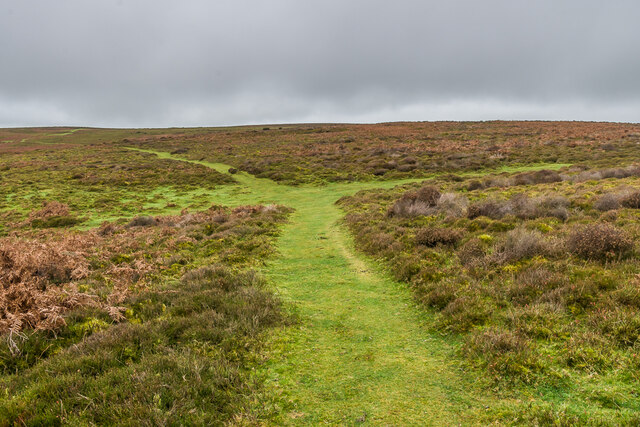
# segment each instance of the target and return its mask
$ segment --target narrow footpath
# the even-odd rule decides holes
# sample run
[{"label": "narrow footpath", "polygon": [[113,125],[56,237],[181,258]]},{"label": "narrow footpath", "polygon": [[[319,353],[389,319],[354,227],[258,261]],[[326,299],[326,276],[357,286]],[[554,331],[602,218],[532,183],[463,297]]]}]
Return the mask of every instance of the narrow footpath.
[{"label": "narrow footpath", "polygon": [[[338,223],[343,214],[334,203],[341,197],[368,188],[390,188],[409,180],[293,187],[282,185],[244,173],[234,174],[239,185],[222,186],[211,193],[211,202],[228,205],[278,203],[296,209],[277,243],[278,255],[269,261],[263,272],[273,284],[286,305],[298,315],[300,321],[271,337],[269,361],[263,365],[267,393],[282,410],[278,424],[373,425],[442,425],[473,424],[482,408],[495,403],[486,402],[491,397],[481,395],[457,364],[453,356],[453,344],[446,339],[432,333],[425,327],[429,314],[414,306],[408,287],[394,281],[374,262],[356,251],[347,231]],[[167,153],[148,151],[161,157],[200,164],[227,174],[228,165],[176,158]]]}]

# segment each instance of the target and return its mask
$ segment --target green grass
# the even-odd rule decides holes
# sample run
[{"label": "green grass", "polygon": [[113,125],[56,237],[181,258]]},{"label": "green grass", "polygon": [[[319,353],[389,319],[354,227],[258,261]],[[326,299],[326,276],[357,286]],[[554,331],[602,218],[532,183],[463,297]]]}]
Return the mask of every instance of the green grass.
[{"label": "green grass", "polygon": [[[482,409],[488,406],[499,407],[507,403],[484,395],[455,361],[456,342],[444,339],[428,331],[425,325],[428,319],[414,306],[409,290],[393,280],[370,261],[355,251],[346,231],[338,223],[343,214],[334,204],[339,198],[365,188],[390,187],[415,180],[291,187],[239,173],[233,176],[242,186],[217,188],[209,193],[211,202],[230,204],[279,203],[296,209],[277,244],[279,257],[267,263],[264,273],[276,286],[281,297],[296,313],[301,321],[273,338],[271,359],[263,368],[268,379],[265,405],[274,405],[282,409],[276,424],[356,424],[362,421],[385,425],[448,424],[455,421],[467,423],[476,418]],[[230,166],[191,160],[223,172]],[[164,158],[175,158],[166,153],[155,153]]]},{"label": "green grass", "polygon": [[[437,177],[453,185],[460,178],[444,175],[452,170],[465,178],[494,174],[566,168],[576,149],[564,147],[561,157],[543,156],[532,150],[518,158],[519,148],[507,162],[497,157],[477,171],[471,156],[460,160],[466,168],[455,167],[456,161],[409,174],[387,175],[381,178],[363,172],[348,179],[373,179],[367,182],[331,182],[330,176],[301,166],[291,177],[271,178],[293,183],[308,182],[316,184],[284,185],[242,172],[229,176],[227,164],[193,160],[198,157],[233,162],[234,152],[229,153],[188,151],[186,159],[162,152],[134,148],[130,159],[124,146],[180,148],[210,132],[224,138],[227,131],[250,137],[261,129],[208,129],[171,130],[93,130],[35,135],[24,144],[43,144],[42,152],[18,154],[6,161],[5,176],[10,184],[0,203],[0,214],[12,221],[21,220],[44,200],[64,201],[83,222],[71,229],[88,229],[106,220],[123,222],[136,215],[176,214],[184,208],[203,209],[212,203],[230,206],[278,203],[295,209],[277,242],[277,257],[268,259],[260,269],[298,322],[271,331],[266,346],[255,344],[269,353],[250,354],[252,377],[258,383],[265,379],[264,388],[250,386],[243,397],[249,404],[225,406],[225,417],[236,416],[236,423],[305,424],[329,424],[418,425],[483,424],[496,419],[503,423],[548,423],[575,424],[587,419],[590,401],[571,398],[586,394],[607,405],[628,404],[617,386],[593,390],[591,382],[517,393],[491,392],[481,372],[464,364],[459,351],[463,344],[458,336],[438,333],[432,327],[438,315],[416,304],[409,285],[396,281],[380,264],[357,251],[348,230],[340,224],[345,213],[334,202],[362,190],[387,189]],[[75,369],[72,351],[64,351],[38,366],[23,382],[28,386],[10,402],[16,415],[46,392],[47,384],[60,361]],[[180,352],[199,343],[187,340],[162,344],[158,349],[140,348],[158,360],[145,371],[156,376],[164,364],[193,363],[193,377],[207,360]],[[108,383],[82,380],[83,374],[69,371],[70,376],[59,381],[56,393],[63,393],[70,382],[97,395]],[[133,408],[133,414],[142,414],[156,406],[167,405],[163,397],[136,395],[143,403]],[[201,422],[214,420],[202,412],[197,416],[147,418],[152,422]],[[146,369],[142,361],[116,372],[124,384],[129,376]],[[154,339],[164,340],[162,328],[151,322],[139,331]],[[109,413],[108,398],[98,403],[105,421],[116,422]],[[250,229],[246,241],[239,242],[238,254],[253,258],[244,250],[252,244]],[[181,384],[169,393],[190,395],[189,384]],[[262,159],[251,143],[246,145],[252,159]],[[162,355],[164,349],[179,352],[174,361]],[[268,172],[288,172],[274,161]],[[175,281],[159,291],[181,291]],[[177,316],[168,320],[177,324],[194,320]],[[202,290],[183,295],[186,305]],[[149,380],[149,390],[163,386],[161,381]],[[78,400],[78,407],[86,405],[80,397],[68,395],[65,399]],[[317,144],[342,144],[338,140],[317,140]],[[582,157],[600,156],[603,164],[613,160],[589,152]],[[284,161],[295,170],[297,156]],[[283,141],[288,149],[297,147],[297,141]],[[31,169],[9,168],[20,161]],[[429,161],[438,163],[447,156],[438,154]],[[117,387],[115,392],[127,396],[126,387]],[[162,311],[156,313],[159,324],[166,319]],[[56,152],[58,143],[73,146]],[[91,346],[82,346],[82,352],[92,353]],[[366,157],[353,151],[353,160]],[[174,300],[164,295],[169,309]],[[106,336],[118,332],[107,327]],[[205,349],[215,353],[216,343]],[[231,332],[229,339],[243,341]],[[111,165],[128,167],[113,171]],[[384,180],[393,176],[413,178]],[[54,179],[42,180],[43,173]],[[44,399],[38,409],[50,402]],[[206,336],[206,325],[199,329]],[[536,411],[529,414],[529,403]],[[123,403],[123,414],[130,409]],[[636,149],[626,144],[624,150]]]}]

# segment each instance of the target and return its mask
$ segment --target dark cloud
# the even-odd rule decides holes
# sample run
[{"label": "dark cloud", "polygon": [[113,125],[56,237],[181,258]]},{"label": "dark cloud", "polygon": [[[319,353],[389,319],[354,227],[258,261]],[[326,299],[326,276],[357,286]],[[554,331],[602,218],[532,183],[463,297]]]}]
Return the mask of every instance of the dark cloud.
[{"label": "dark cloud", "polygon": [[83,0],[6,0],[0,4],[0,126],[62,124],[113,126],[166,126],[308,121],[361,121],[512,118],[640,121],[640,55],[636,54],[640,39],[640,2],[620,0],[613,2],[582,0],[550,1],[510,0],[384,1],[206,0],[196,1],[130,0],[90,2]]}]

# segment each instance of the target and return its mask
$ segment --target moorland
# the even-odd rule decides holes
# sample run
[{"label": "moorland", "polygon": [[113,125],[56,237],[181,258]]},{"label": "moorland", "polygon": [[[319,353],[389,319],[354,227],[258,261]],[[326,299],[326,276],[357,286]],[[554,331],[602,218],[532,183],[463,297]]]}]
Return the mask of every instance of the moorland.
[{"label": "moorland", "polygon": [[362,424],[635,425],[640,423],[640,246],[640,125],[609,122],[405,122],[370,125],[323,124],[161,129],[30,128],[0,130],[0,425],[183,424]]}]

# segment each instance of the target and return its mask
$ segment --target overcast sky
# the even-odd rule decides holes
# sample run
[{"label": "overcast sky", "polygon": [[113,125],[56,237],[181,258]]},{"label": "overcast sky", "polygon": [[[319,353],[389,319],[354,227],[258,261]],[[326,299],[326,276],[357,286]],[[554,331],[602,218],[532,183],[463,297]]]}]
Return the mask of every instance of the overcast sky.
[{"label": "overcast sky", "polygon": [[0,0],[0,126],[75,125],[148,127],[303,122],[371,122],[409,120],[561,119],[640,122],[640,2],[629,0],[442,0],[438,1],[314,0]]}]

